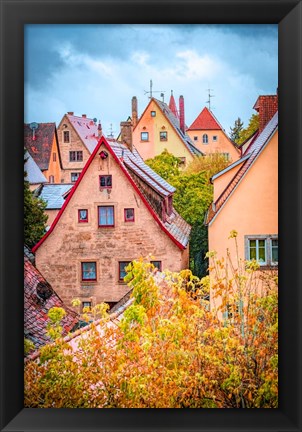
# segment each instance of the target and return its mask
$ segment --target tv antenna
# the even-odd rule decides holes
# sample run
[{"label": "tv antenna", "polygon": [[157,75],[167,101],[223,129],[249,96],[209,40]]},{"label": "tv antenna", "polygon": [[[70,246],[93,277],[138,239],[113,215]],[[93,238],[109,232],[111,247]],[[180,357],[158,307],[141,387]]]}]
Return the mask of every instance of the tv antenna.
[{"label": "tv antenna", "polygon": [[32,140],[33,138],[33,140],[37,139],[35,137],[35,132],[38,128],[38,123],[34,122],[31,122],[29,126],[30,128],[33,132]]},{"label": "tv antenna", "polygon": [[164,95],[165,91],[154,91],[153,88],[153,83],[151,79],[150,82],[150,90],[148,91],[144,91],[144,95],[149,94],[148,98],[149,97],[151,100],[153,93],[161,93],[161,95],[160,95],[163,99],[164,102]]},{"label": "tv antenna", "polygon": [[211,91],[213,91],[213,89],[209,89],[211,88],[207,89],[208,93],[208,100],[205,102],[208,104],[208,108],[211,112],[211,98],[216,96],[212,95],[214,94],[211,94]]},{"label": "tv antenna", "polygon": [[110,138],[114,138],[112,123],[110,123],[110,128],[109,133],[107,137]]}]

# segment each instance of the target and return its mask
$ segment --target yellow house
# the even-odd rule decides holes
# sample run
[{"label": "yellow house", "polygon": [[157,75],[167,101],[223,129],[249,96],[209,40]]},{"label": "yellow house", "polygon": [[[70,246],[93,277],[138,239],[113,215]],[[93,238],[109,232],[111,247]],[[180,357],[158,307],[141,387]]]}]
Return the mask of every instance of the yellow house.
[{"label": "yellow house", "polygon": [[229,138],[211,111],[206,107],[205,107],[187,130],[187,134],[191,139],[196,147],[203,153],[208,154],[217,152],[224,154],[227,160],[234,162],[240,158],[240,151],[234,143]]},{"label": "yellow house", "polygon": [[61,161],[61,156],[58,144],[57,132],[55,123],[33,123],[29,124],[24,124],[24,146],[46,178],[49,183],[59,183],[61,180],[61,170],[62,166]]},{"label": "yellow house", "polygon": [[246,149],[241,158],[225,169],[214,175],[211,180],[214,186],[214,200],[208,211],[206,218],[206,224],[208,228],[209,250],[216,251],[218,258],[226,258],[228,248],[234,265],[237,266],[237,254],[234,239],[229,239],[229,235],[232,230],[237,231],[238,257],[243,260],[257,260],[260,266],[259,275],[269,269],[278,269],[278,113],[277,111],[262,130],[255,135]]},{"label": "yellow house", "polygon": [[185,166],[192,161],[194,157],[204,155],[195,145],[185,131],[184,108],[184,98],[180,95],[179,104],[179,116],[177,112],[175,101],[172,94],[169,105],[152,97],[145,110],[137,122],[133,121],[135,118],[132,113],[133,128],[133,136],[132,140],[135,147],[144,160],[155,157],[160,154],[166,149],[168,152],[181,159],[182,165]]}]

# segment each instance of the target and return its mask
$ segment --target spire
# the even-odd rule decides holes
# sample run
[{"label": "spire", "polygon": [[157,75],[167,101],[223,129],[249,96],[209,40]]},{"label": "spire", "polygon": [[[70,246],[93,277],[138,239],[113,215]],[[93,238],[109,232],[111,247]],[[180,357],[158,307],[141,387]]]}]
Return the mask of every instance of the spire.
[{"label": "spire", "polygon": [[177,108],[173,94],[173,90],[171,90],[171,94],[169,103],[169,107],[172,112],[177,119],[179,119],[179,115],[177,109]]}]

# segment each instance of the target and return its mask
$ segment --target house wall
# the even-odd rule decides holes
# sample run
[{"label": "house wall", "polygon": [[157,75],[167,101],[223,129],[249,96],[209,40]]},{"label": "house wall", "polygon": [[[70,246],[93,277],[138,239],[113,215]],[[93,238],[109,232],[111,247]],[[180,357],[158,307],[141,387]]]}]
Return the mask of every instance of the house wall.
[{"label": "house wall", "polygon": [[[53,231],[36,251],[36,266],[65,302],[69,305],[72,298],[78,297],[83,301],[93,298],[93,302],[118,302],[130,289],[122,282],[118,282],[118,261],[130,261],[141,257],[153,256],[152,260],[162,261],[162,269],[177,271],[188,267],[188,252],[180,250],[170,238],[161,229],[127,178],[110,154],[105,163],[101,164],[98,156],[93,160]],[[113,205],[115,214],[115,228],[99,228],[97,210],[100,205]],[[97,282],[81,282],[81,262],[95,261],[97,265]],[[106,189],[100,190],[98,177],[102,175],[112,174],[112,188],[110,194]],[[134,208],[135,214],[135,222],[124,222],[124,208]],[[78,209],[88,209],[88,223],[78,223]]]},{"label": "house wall", "polygon": [[[155,102],[151,100],[151,103],[143,114],[133,132],[133,143],[143,159],[144,160],[155,157],[160,154],[166,149],[176,157],[186,157],[186,164],[192,161],[193,157],[182,141],[172,125],[170,123],[163,114],[161,110]],[[149,142],[141,141],[141,132],[149,132]],[[160,141],[160,132],[164,131],[167,131],[167,141]],[[156,111],[156,117],[151,117],[151,111]]]},{"label": "house wall", "polygon": [[[187,133],[192,140],[195,146],[202,152],[206,154],[215,153],[217,152],[222,153],[228,153],[230,162],[234,162],[239,159],[240,153],[234,146],[222,130],[187,130]],[[203,144],[203,137],[204,133],[208,135],[208,144]],[[213,141],[213,136],[217,136],[217,141]],[[197,140],[193,139],[197,136]]]},{"label": "house wall", "polygon": [[59,213],[59,209],[55,209],[51,210],[45,210],[44,212],[48,217],[46,224],[46,225],[50,227],[57,215]]},{"label": "house wall", "polygon": [[231,180],[241,167],[242,167],[243,163],[242,163],[228,171],[214,180],[214,192],[213,201],[215,202],[219,197]]},{"label": "house wall", "polygon": [[[210,224],[208,228],[209,242],[209,251],[216,250],[218,258],[225,257],[227,248],[229,249],[231,256],[236,257],[236,251],[234,239],[228,239],[229,235],[232,230],[236,230],[238,234],[237,238],[239,258],[245,259],[245,246],[244,235],[274,235],[278,234],[278,132],[275,132],[273,137],[232,194],[216,217]],[[236,259],[234,258],[234,264],[237,268]],[[214,190],[216,186],[216,181],[214,181]]]},{"label": "house wall", "polygon": [[52,144],[50,157],[48,170],[43,171],[43,173],[49,183],[50,181],[50,176],[54,176],[54,179],[53,183],[60,183],[61,181],[61,171],[59,155],[58,147],[55,133],[54,135],[53,142]]},{"label": "house wall", "polygon": [[[71,173],[81,172],[86,163],[90,156],[89,152],[70,122],[67,116],[65,115],[59,125],[57,131],[62,163],[62,168],[61,178],[59,182],[70,183],[71,181]],[[69,157],[69,151],[83,151],[83,161],[74,161],[70,162]],[[64,131],[70,131],[70,143],[64,143],[63,136]],[[68,127],[64,127],[65,124]]]}]

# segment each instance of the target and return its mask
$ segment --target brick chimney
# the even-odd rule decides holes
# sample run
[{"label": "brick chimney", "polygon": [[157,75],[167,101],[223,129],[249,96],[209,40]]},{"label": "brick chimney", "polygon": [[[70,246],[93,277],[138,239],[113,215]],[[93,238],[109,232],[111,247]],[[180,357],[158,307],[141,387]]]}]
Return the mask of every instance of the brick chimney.
[{"label": "brick chimney", "polygon": [[73,117],[74,113],[75,112],[67,112],[68,115],[72,115]]},{"label": "brick chimney", "polygon": [[259,96],[253,108],[259,113],[259,132],[262,132],[266,125],[271,119],[277,111],[278,109],[278,91],[276,95],[267,95]]},{"label": "brick chimney", "polygon": [[87,118],[87,115],[86,114],[82,114],[82,118]]},{"label": "brick chimney", "polygon": [[133,149],[132,146],[132,123],[129,121],[125,121],[120,123],[121,131],[121,142],[127,145],[127,147],[130,149],[131,153]]},{"label": "brick chimney", "polygon": [[138,97],[134,96],[132,98],[132,124],[133,128],[135,127],[138,121],[138,115],[137,102],[137,98]]},{"label": "brick chimney", "polygon": [[185,133],[185,122],[184,105],[184,97],[181,95],[179,98],[179,112],[180,128],[183,133]]},{"label": "brick chimney", "polygon": [[98,127],[98,138],[101,138],[102,134],[102,126],[100,121],[99,120]]}]

